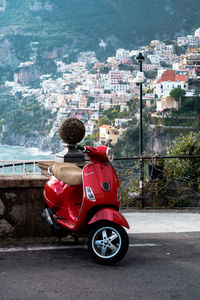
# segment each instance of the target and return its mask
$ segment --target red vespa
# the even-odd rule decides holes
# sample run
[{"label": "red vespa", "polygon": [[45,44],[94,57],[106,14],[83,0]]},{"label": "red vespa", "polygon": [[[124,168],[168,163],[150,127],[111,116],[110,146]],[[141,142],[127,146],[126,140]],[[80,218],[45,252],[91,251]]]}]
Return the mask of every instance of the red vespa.
[{"label": "red vespa", "polygon": [[92,257],[102,264],[111,265],[121,260],[128,250],[129,241],[127,233],[123,227],[130,228],[124,217],[120,214],[119,210],[121,202],[121,196],[119,182],[115,171],[111,163],[113,156],[112,150],[106,146],[92,147],[87,146],[83,147],[77,145],[76,147],[89,157],[90,161],[83,169],[71,163],[55,162],[49,169],[51,176],[49,180],[45,185],[44,196],[47,207],[44,209],[43,215],[51,227],[54,234],[61,236],[65,231],[75,234],[88,233],[88,250]]}]

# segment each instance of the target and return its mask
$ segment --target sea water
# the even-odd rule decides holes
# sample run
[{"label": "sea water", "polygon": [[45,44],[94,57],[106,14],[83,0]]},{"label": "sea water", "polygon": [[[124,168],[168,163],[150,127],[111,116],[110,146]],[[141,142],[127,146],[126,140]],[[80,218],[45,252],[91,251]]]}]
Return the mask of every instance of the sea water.
[{"label": "sea water", "polygon": [[22,173],[30,174],[35,171],[38,173],[40,173],[40,169],[36,164],[35,170],[33,168],[35,167],[31,164],[24,164],[20,166],[14,166],[16,167],[10,166],[14,160],[17,164],[17,162],[22,161],[33,161],[50,160],[54,160],[55,156],[55,155],[50,152],[43,152],[39,150],[36,148],[28,148],[17,146],[4,145],[0,145],[0,175],[5,174],[14,174],[12,173],[19,174],[24,174]]},{"label": "sea water", "polygon": [[28,148],[17,146],[4,145],[0,145],[0,161],[11,161],[28,160],[32,160],[36,161],[41,160],[53,160],[55,155],[50,152],[43,152],[39,150],[36,148]]}]

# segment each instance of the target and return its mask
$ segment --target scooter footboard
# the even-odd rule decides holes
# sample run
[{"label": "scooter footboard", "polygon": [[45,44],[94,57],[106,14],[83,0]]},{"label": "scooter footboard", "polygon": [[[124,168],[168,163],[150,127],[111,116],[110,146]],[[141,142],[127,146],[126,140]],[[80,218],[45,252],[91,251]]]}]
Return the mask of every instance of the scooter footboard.
[{"label": "scooter footboard", "polygon": [[96,212],[89,222],[88,225],[90,225],[101,220],[107,220],[118,224],[124,227],[129,229],[130,227],[128,223],[124,217],[119,212],[114,209],[109,207],[110,208],[103,208]]}]

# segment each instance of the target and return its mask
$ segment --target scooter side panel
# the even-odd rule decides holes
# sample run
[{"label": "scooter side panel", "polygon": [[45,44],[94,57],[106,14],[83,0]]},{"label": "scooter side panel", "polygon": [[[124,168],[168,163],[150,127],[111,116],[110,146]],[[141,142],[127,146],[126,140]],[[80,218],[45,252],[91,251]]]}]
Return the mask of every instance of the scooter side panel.
[{"label": "scooter side panel", "polygon": [[107,220],[118,224],[129,229],[130,228],[128,223],[124,217],[117,211],[112,208],[103,208],[96,212],[96,213],[89,222],[89,225],[101,220]]},{"label": "scooter side panel", "polygon": [[[92,190],[94,194],[95,198],[95,205],[108,205],[113,205],[119,207],[120,203],[117,199],[117,190],[119,187],[119,183],[114,169],[112,165],[98,162],[99,163],[93,163],[89,164],[84,168],[83,172],[84,194],[86,200],[92,202],[87,198],[86,187],[90,187]],[[106,190],[105,188],[105,183],[107,188]]]},{"label": "scooter side panel", "polygon": [[52,176],[46,184],[45,186],[44,195],[45,200],[47,204],[51,209],[51,210],[59,215],[59,216],[64,218],[72,222],[76,221],[80,210],[83,197],[83,191],[82,186],[70,186],[66,184]]}]

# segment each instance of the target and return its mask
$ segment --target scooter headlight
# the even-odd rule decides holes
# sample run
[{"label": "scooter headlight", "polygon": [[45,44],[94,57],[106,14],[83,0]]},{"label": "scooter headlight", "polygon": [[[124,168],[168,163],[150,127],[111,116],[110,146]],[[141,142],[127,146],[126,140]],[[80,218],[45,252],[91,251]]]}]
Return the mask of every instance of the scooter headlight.
[{"label": "scooter headlight", "polygon": [[107,148],[106,153],[107,159],[111,162],[112,162],[114,158],[114,154],[111,148]]},{"label": "scooter headlight", "polygon": [[96,201],[94,194],[91,187],[86,187],[86,194],[88,199],[92,201]]}]

